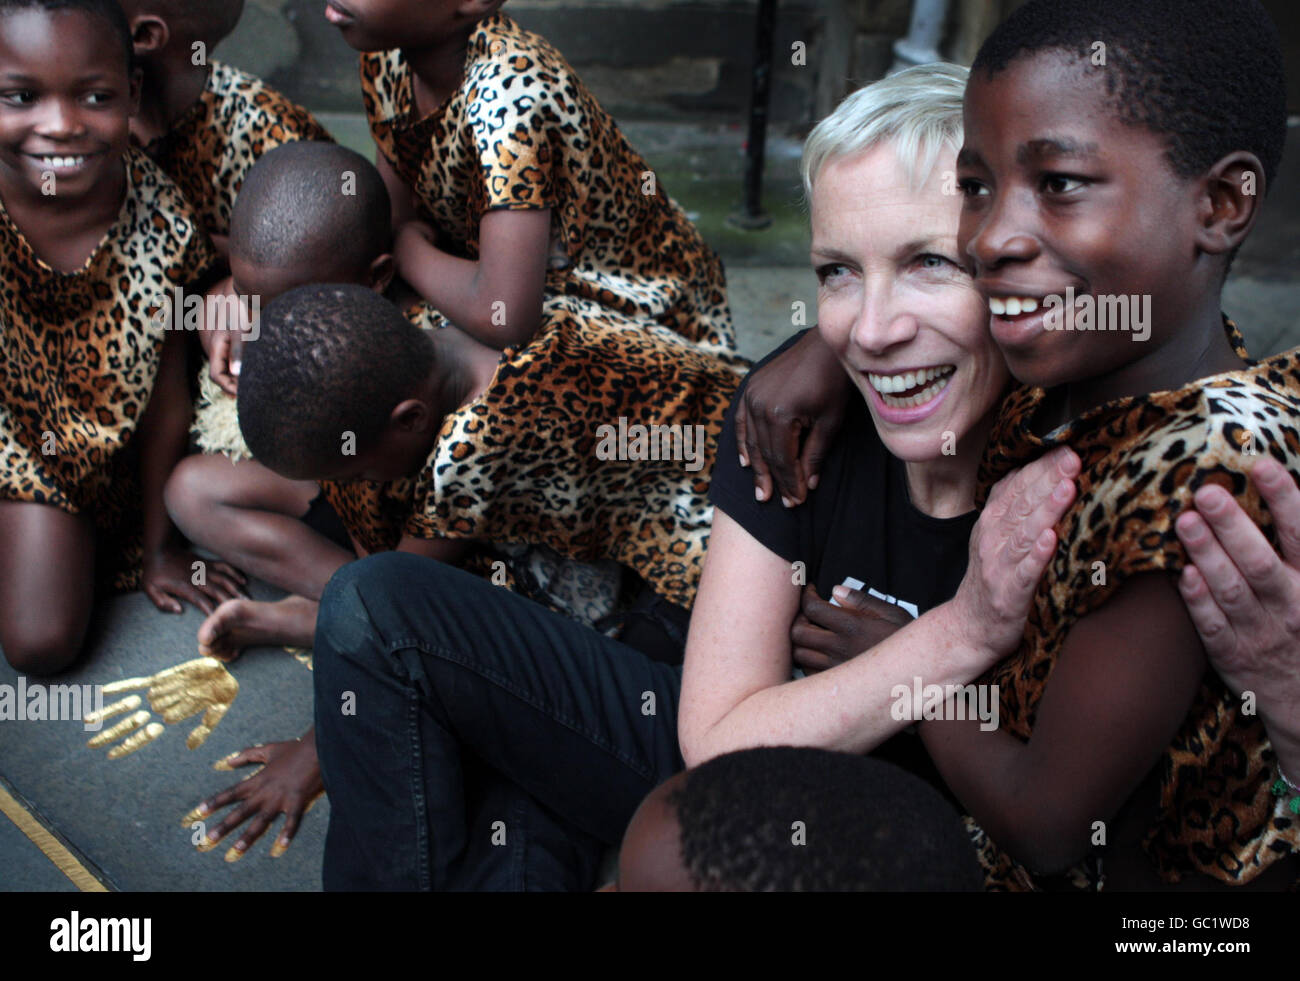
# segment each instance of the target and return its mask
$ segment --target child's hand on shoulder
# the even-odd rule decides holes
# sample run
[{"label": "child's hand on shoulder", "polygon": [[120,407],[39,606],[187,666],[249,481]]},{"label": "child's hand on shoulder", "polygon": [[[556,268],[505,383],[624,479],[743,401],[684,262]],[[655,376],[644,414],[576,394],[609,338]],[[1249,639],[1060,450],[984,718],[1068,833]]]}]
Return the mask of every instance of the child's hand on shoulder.
[{"label": "child's hand on shoulder", "polygon": [[187,548],[169,545],[145,554],[142,589],[158,609],[164,612],[183,613],[182,600],[192,604],[210,616],[221,602],[245,596],[242,587],[247,581],[242,574],[225,562],[202,559]]},{"label": "child's hand on shoulder", "polygon": [[805,502],[808,492],[816,487],[823,462],[839,431],[852,395],[852,384],[834,352],[823,341],[818,330],[814,329],[769,363],[751,373],[735,409],[735,431],[742,467],[752,467],[758,500],[767,501],[776,490],[786,508]]}]

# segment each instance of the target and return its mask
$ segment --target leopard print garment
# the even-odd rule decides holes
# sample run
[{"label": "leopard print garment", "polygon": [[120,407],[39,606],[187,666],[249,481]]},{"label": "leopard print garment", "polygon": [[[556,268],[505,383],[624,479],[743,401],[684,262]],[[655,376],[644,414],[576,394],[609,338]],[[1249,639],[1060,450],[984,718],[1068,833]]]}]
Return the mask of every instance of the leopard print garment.
[{"label": "leopard print garment", "polygon": [[216,259],[194,213],[176,186],[142,151],[132,149],[127,154],[128,186],[117,222],[80,270],[64,274],[47,265],[0,207],[0,498],[46,504],[73,514],[87,514],[112,542],[108,550],[130,550],[110,573],[116,588],[132,588],[138,579],[138,545],[131,526],[138,524],[140,508],[138,481],[127,451],[152,391],[163,340],[160,299],[203,278]]},{"label": "leopard print garment", "polygon": [[[1036,593],[1020,650],[982,679],[1000,686],[1003,723],[1021,739],[1029,739],[1040,699],[1072,624],[1099,608],[1129,577],[1148,572],[1179,573],[1187,561],[1173,525],[1200,486],[1215,482],[1232,492],[1254,521],[1274,540],[1273,521],[1247,477],[1249,450],[1272,455],[1300,475],[1300,353],[1298,349],[1233,372],[1202,379],[1179,390],[1123,399],[1098,407],[1041,439],[1030,428],[1045,395],[1041,389],[1018,388],[1004,404],[981,467],[979,501],[1004,474],[1059,445],[1070,445],[1082,459],[1078,498],[1058,527],[1060,545]],[[1277,860],[1300,851],[1300,823],[1269,793],[1275,759],[1259,716],[1249,715],[1213,672],[1208,670],[1182,725],[1161,759],[1160,814],[1143,841],[1155,870],[1170,883],[1196,872],[1233,885],[1248,882]],[[1034,878],[974,828],[991,888],[1033,888]],[[1098,887],[1102,883],[1092,861],[1070,873],[1076,885]],[[1237,352],[1246,357],[1240,333],[1224,320]],[[1105,585],[1094,585],[1094,562],[1104,562]]]},{"label": "leopard print garment", "polygon": [[[689,609],[697,587],[713,511],[708,498],[709,477],[723,418],[746,366],[741,359],[710,354],[661,327],[630,329],[622,319],[576,297],[548,299],[543,329],[525,348],[507,350],[488,390],[447,418],[426,468],[415,478],[382,487],[363,483],[323,485],[330,502],[359,541],[369,552],[394,548],[403,533],[422,538],[473,539],[498,545],[546,545],[563,556],[585,562],[613,559],[637,572],[664,598]],[[687,470],[685,460],[637,460],[650,445],[634,445],[636,425],[699,426],[698,470]],[[620,417],[627,421],[626,453],[599,426],[618,428]],[[607,459],[611,450],[626,459]]]},{"label": "leopard print garment", "polygon": [[374,140],[399,176],[417,192],[422,218],[438,230],[442,249],[477,260],[481,217],[490,209],[552,209],[553,267],[547,278],[547,292],[580,296],[632,318],[654,321],[691,340],[727,353],[735,351],[735,335],[727,301],[722,263],[554,46],[499,14],[481,21],[470,38],[462,83],[443,106],[421,119],[415,119],[412,75],[399,50],[362,55],[361,74],[366,110]]},{"label": "leopard print garment", "polygon": [[176,122],[169,133],[147,146],[147,152],[182,189],[210,235],[228,236],[231,216],[237,195],[247,172],[261,155],[285,143],[300,141],[331,141],[331,136],[309,113],[255,76],[213,59],[206,88],[196,103]]}]

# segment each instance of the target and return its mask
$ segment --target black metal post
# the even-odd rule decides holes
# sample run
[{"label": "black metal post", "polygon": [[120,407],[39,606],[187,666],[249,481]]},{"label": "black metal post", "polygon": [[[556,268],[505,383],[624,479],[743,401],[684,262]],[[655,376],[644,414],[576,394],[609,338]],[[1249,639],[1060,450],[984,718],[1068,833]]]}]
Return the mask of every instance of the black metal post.
[{"label": "black metal post", "polygon": [[742,228],[756,230],[768,227],[772,219],[762,208],[762,188],[765,159],[765,148],[770,99],[775,23],[777,0],[760,0],[758,6],[747,145],[743,203],[741,209],[729,218],[730,223]]}]

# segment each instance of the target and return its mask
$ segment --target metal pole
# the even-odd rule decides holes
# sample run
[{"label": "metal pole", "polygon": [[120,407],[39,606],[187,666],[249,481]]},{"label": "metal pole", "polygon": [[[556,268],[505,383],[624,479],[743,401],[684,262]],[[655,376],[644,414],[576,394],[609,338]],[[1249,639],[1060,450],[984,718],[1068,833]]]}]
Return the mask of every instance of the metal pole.
[{"label": "metal pole", "polygon": [[947,17],[948,0],[914,0],[908,35],[894,42],[895,61],[890,70],[890,75],[914,65],[926,64],[943,60],[938,48]]},{"label": "metal pole", "polygon": [[744,185],[744,199],[741,209],[728,218],[729,223],[742,228],[756,230],[768,227],[773,219],[762,208],[762,187],[765,158],[765,147],[770,98],[776,8],[778,0],[759,0],[756,33]]}]

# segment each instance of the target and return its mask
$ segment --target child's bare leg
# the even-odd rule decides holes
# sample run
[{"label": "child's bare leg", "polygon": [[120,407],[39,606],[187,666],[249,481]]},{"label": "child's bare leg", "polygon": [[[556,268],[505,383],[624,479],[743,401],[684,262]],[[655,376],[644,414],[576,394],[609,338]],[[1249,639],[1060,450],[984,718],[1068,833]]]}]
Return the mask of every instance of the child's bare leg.
[{"label": "child's bare leg", "polygon": [[356,556],[308,527],[302,520],[320,489],[314,482],[288,480],[253,460],[234,463],[219,455],[190,456],[177,467],[167,485],[167,504],[174,521],[189,538],[252,575],[295,595],[271,604],[242,598],[225,602],[201,624],[197,639],[202,653],[228,661],[238,656],[246,646],[313,646],[317,601],[333,573]]},{"label": "child's bare leg", "polygon": [[183,460],[174,471],[165,490],[168,510],[179,528],[191,541],[208,549],[245,572],[286,591],[317,600],[336,569],[355,558],[354,554],[323,537],[302,522],[319,490],[316,482],[288,480],[251,459],[234,463],[221,455],[196,455]]},{"label": "child's bare leg", "polygon": [[95,543],[92,525],[86,518],[65,513],[52,506],[24,502],[0,501],[0,644],[10,665],[23,674],[46,675],[65,670],[79,657],[83,649],[94,598]]}]

